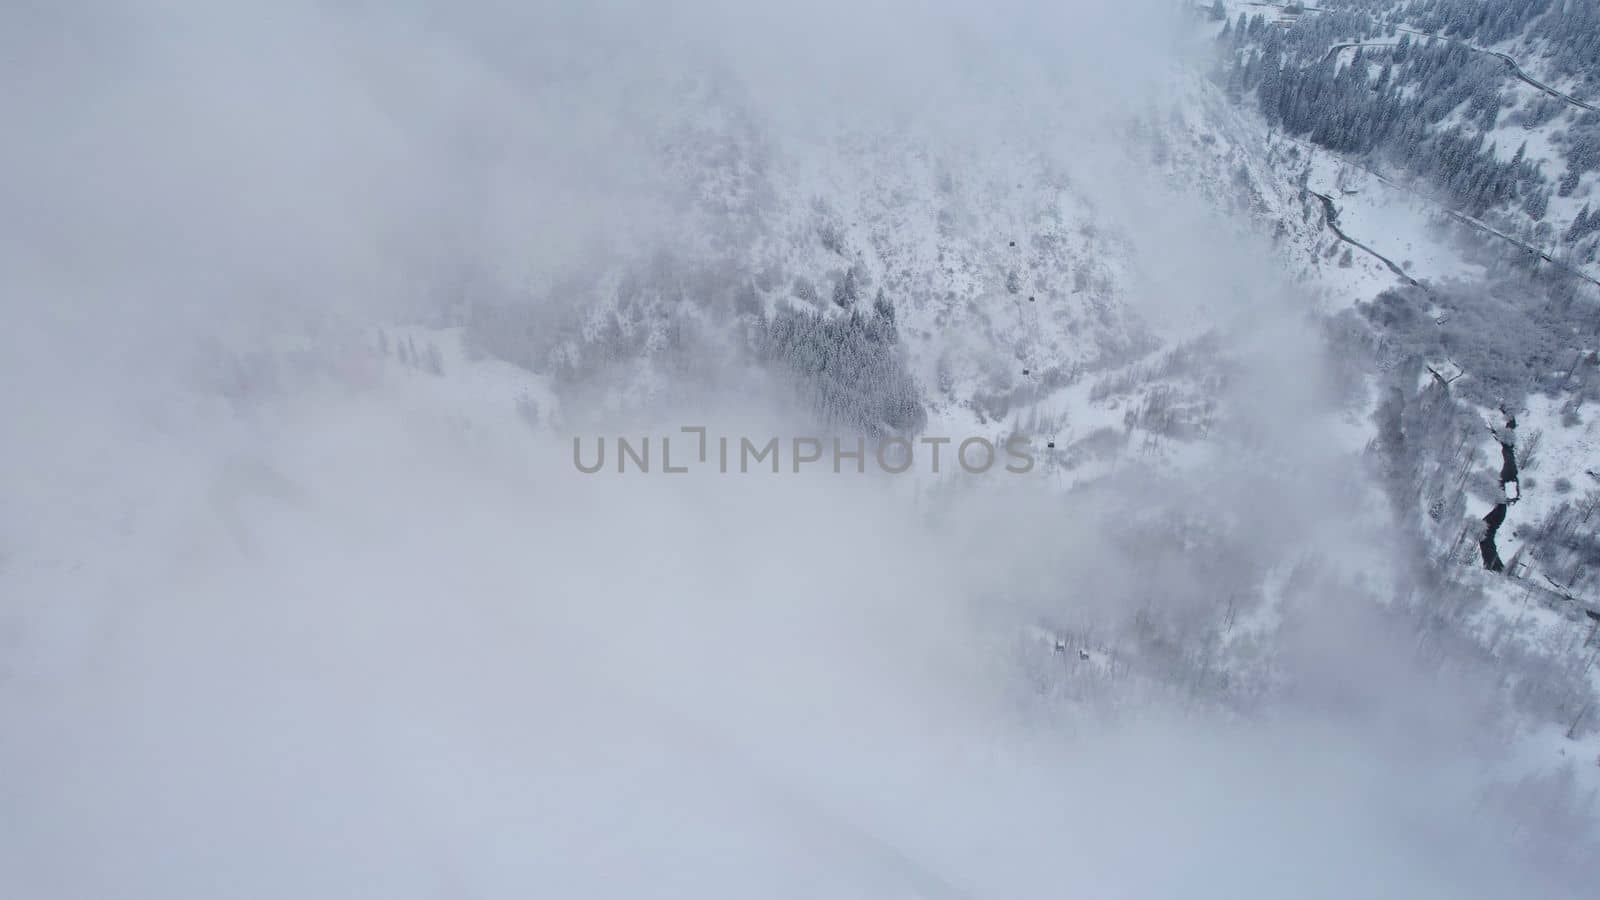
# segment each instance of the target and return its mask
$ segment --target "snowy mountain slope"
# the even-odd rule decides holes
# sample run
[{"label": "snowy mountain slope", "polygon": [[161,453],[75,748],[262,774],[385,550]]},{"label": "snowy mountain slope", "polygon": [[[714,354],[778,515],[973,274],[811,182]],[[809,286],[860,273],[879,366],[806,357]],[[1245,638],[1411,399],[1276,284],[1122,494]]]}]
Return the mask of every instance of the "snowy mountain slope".
[{"label": "snowy mountain slope", "polygon": [[[1097,159],[1051,162],[1034,144],[857,129],[795,138],[742,105],[738,96],[698,85],[684,95],[685,118],[669,118],[654,141],[671,181],[664,194],[678,225],[672,241],[586,264],[531,303],[520,297],[469,301],[461,360],[485,351],[521,363],[541,387],[526,388],[544,426],[580,427],[599,403],[624,412],[663,403],[697,382],[760,365],[745,350],[752,328],[785,310],[803,310],[837,321],[871,309],[880,290],[894,310],[897,350],[923,391],[928,434],[1031,434],[1047,472],[1065,489],[1089,487],[1128,471],[1191,478],[1214,469],[1270,486],[1301,471],[1266,449],[1238,445],[1238,396],[1225,396],[1231,350],[1206,333],[1226,321],[1227,307],[1151,303],[1151,295],[1192,285],[1199,260],[1165,261],[1159,241],[1125,231],[1128,210],[1109,205],[1094,176],[1116,169]],[[1335,310],[1395,284],[1394,275],[1366,257],[1345,268],[1320,204],[1303,190],[1337,186],[1348,232],[1389,250],[1394,220],[1368,217],[1367,193],[1343,194],[1355,182],[1325,173],[1326,157],[1313,157],[1304,187],[1305,156],[1270,140],[1264,123],[1229,106],[1215,87],[1178,71],[1156,103],[1093,129],[1084,149],[1130,141],[1133,165],[1152,177],[1123,199],[1133,205],[1158,196],[1187,228],[1183,202],[1229,213],[1193,222],[1226,230],[1306,289],[1280,295],[1285,303]],[[1281,620],[1267,582],[1280,570],[1263,559],[1235,572],[1244,600],[1208,609],[1207,616]],[[1470,271],[1419,223],[1400,257],[1429,278]],[[1366,443],[1346,433],[1372,400],[1364,390],[1351,406],[1312,416],[1306,432],[1344,450]],[[1223,515],[1195,519],[1196,531],[1216,531],[1226,552],[1257,552]],[[1370,490],[1355,505],[1363,519],[1381,518]],[[471,370],[447,350],[446,381]],[[1142,524],[1124,536],[1132,543],[1151,539]]]},{"label": "snowy mountain slope", "polygon": [[[1295,478],[1331,462],[1260,442],[1264,417],[1286,412],[1231,387],[1249,380],[1233,360],[1238,333],[1282,316],[1295,321],[1317,309],[1313,277],[1334,240],[1298,185],[1282,170],[1259,122],[1230,108],[1214,87],[1175,66],[1153,102],[1108,118],[1084,137],[1078,157],[1051,160],[1041,144],[863,130],[780,141],[726,93],[693,93],[695,114],[667,131],[683,238],[667,252],[582,275],[566,288],[582,314],[548,329],[557,365],[507,338],[516,309],[479,310],[465,330],[469,342],[550,375],[563,412],[587,407],[591,382],[616,377],[607,399],[623,408],[661,403],[685,386],[675,360],[704,351],[739,372],[760,363],[738,352],[754,326],[794,308],[838,321],[869,313],[879,293],[893,306],[898,352],[921,387],[928,435],[1029,436],[1043,473],[1064,491],[1119,479],[1190,479],[1209,487],[1229,478],[1252,478],[1265,495],[1295,492]],[[1214,509],[1184,524],[1221,553],[1238,554],[1238,595],[1227,608],[1195,597],[1197,618],[1252,614],[1265,597],[1261,581],[1277,562],[1259,557],[1252,530]],[[1346,434],[1366,399],[1314,414],[1294,400],[1292,415],[1343,458],[1365,442]],[[1173,536],[1160,522],[1133,520],[1116,541],[1148,548]],[[1219,236],[1212,254],[1166,251],[1208,228]],[[1351,534],[1374,528],[1381,504],[1376,494],[1363,497]],[[1131,232],[1125,224],[1152,210],[1172,222]],[[1295,553],[1317,554],[1325,533],[1313,528]],[[1319,366],[1311,350],[1293,360],[1311,374]],[[1279,306],[1267,316],[1248,308],[1256,298]],[[1128,147],[1116,165],[1106,163],[1106,147]],[[1112,174],[1122,197],[1096,181]],[[1234,687],[1248,694],[1254,675]],[[1263,287],[1256,271],[1275,273]]]},{"label": "snowy mountain slope", "polygon": [[[552,20],[432,13],[424,23],[363,12],[332,46],[354,51],[357,90],[382,96],[385,141],[437,152],[420,134],[462,151],[423,180],[453,202],[406,209],[451,220],[390,257],[405,304],[345,305],[359,277],[298,289],[243,325],[227,293],[179,294],[185,316],[96,252],[63,258],[113,286],[121,316],[78,315],[90,307],[20,302],[0,369],[27,377],[28,393],[0,397],[28,433],[12,448],[0,564],[0,884],[26,895],[1583,895],[1593,876],[1592,812],[1581,807],[1594,734],[1557,737],[1587,694],[1568,620],[1499,601],[1521,585],[1473,569],[1430,565],[1479,497],[1454,481],[1456,434],[1428,430],[1425,383],[1375,311],[1426,312],[1428,329],[1445,302],[1371,299],[1399,282],[1372,259],[1339,264],[1347,245],[1310,189],[1339,194],[1340,226],[1435,279],[1457,268],[1414,212],[1293,148],[1174,61],[1133,9],[1071,10],[1070,22],[1042,16],[1037,3],[974,10],[949,47],[910,8],[884,28],[804,29],[813,78],[864,54],[831,95],[757,28],[756,9],[719,4],[683,25],[629,3],[562,9]],[[576,450],[625,437],[678,453],[682,425],[784,440],[803,434],[1027,439],[1037,464],[1026,473],[585,473]],[[776,54],[764,71],[822,112],[804,116],[700,65],[709,48]],[[694,32],[689,79],[657,78],[650,55]],[[1033,77],[1017,62],[1068,35],[1083,59]],[[294,233],[234,248],[260,266],[292,270]],[[1530,467],[1530,509],[1545,466],[1582,456],[1577,428]],[[252,286],[226,255],[192,261],[209,284]],[[332,220],[366,247],[396,233],[359,216]],[[1436,478],[1457,504],[1426,529],[1430,500],[1412,491]],[[437,118],[409,110],[424,82],[451,101]]]},{"label": "snowy mountain slope", "polygon": [[[1217,310],[1188,303],[1194,268],[1208,261],[1166,256],[1162,243],[1213,228],[1238,241],[1270,240],[1302,284],[1325,263],[1322,253],[1337,246],[1313,201],[1283,173],[1277,150],[1262,152],[1265,130],[1231,108],[1213,87],[1175,67],[1152,100],[1083,125],[1070,116],[1027,123],[1038,142],[879,129],[774,138],[779,128],[740,104],[734,92],[694,88],[687,118],[664,129],[663,147],[679,217],[678,239],[659,250],[594,265],[541,297],[568,311],[559,315],[514,297],[480,304],[467,320],[468,335],[487,351],[588,390],[596,379],[612,378],[607,403],[639,404],[670,390],[687,357],[745,364],[739,352],[772,316],[800,311],[831,318],[868,315],[880,296],[892,309],[907,370],[919,382],[929,414],[945,428],[1024,427],[1073,441],[1089,432],[1062,433],[1052,397],[1102,372],[1203,335]],[[1047,148],[1056,129],[1078,135],[1073,157],[1052,157]],[[1144,212],[1172,217],[1170,227],[1129,231],[1124,223]],[[1184,402],[1205,406],[1204,390]]]},{"label": "snowy mountain slope", "polygon": [[[659,387],[651,357],[674,353],[717,353],[713,346],[742,344],[741,330],[784,309],[834,317],[869,313],[880,296],[893,307],[910,369],[927,386],[930,403],[974,405],[977,416],[995,415],[1032,376],[1058,379],[1118,360],[1151,346],[1145,327],[1124,302],[1128,249],[1102,225],[1069,173],[1020,143],[1009,146],[981,136],[951,141],[935,135],[892,131],[836,133],[777,143],[744,109],[711,106],[728,98],[695,91],[683,102],[696,111],[691,121],[670,128],[662,150],[675,179],[678,237],[658,252],[605,265],[561,285],[554,300],[572,310],[564,323],[529,323],[535,343],[506,344],[504,320],[520,315],[516,301],[467,322],[490,351],[541,370],[581,371],[593,379],[599,361],[634,359],[639,369],[624,377],[646,396]],[[661,271],[673,272],[681,286],[669,294],[659,288]],[[718,335],[689,349],[684,329]]]}]

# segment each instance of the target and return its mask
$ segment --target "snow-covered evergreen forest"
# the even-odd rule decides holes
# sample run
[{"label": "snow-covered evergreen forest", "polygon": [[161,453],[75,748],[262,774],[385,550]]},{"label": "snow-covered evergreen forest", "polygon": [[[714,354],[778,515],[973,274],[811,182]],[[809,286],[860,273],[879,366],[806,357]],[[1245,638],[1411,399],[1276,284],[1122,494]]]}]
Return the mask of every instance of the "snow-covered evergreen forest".
[{"label": "snow-covered evergreen forest", "polygon": [[[1439,0],[1407,3],[1335,2],[1279,18],[1280,7],[1241,4],[1234,19],[1220,4],[1212,14],[1225,20],[1217,41],[1216,80],[1236,102],[1248,93],[1269,124],[1333,151],[1359,157],[1396,173],[1417,177],[1455,208],[1476,218],[1492,213],[1522,236],[1584,265],[1595,263],[1597,223],[1588,204],[1566,198],[1587,197],[1600,173],[1600,114],[1594,103],[1600,78],[1600,52],[1593,4],[1538,1],[1497,3]],[[1552,197],[1567,200],[1551,211]]]}]

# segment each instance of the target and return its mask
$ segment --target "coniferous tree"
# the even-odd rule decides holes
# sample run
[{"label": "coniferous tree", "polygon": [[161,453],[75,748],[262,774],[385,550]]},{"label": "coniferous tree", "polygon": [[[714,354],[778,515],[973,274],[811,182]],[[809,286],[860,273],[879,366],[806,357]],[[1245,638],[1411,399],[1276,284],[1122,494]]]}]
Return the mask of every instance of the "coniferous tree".
[{"label": "coniferous tree", "polygon": [[1570,243],[1579,240],[1592,230],[1591,214],[1589,205],[1585,204],[1573,221],[1564,235],[1564,240]]},{"label": "coniferous tree", "polygon": [[835,286],[832,300],[835,305],[841,308],[852,308],[859,298],[859,290],[855,270],[853,266],[847,269],[844,276]]}]

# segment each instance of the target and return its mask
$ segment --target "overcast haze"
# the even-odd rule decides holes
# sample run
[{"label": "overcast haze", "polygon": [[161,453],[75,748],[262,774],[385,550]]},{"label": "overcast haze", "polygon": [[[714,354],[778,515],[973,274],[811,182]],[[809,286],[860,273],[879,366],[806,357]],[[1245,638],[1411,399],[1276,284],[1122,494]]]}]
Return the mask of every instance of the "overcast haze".
[{"label": "overcast haze", "polygon": [[[0,419],[7,423],[0,463],[0,895],[23,897],[1439,897],[1580,896],[1577,861],[1539,839],[1560,824],[1505,803],[1493,673],[1468,653],[1420,657],[1384,601],[1419,583],[1385,505],[1359,500],[1365,475],[1339,422],[1354,379],[1327,351],[1308,290],[1268,263],[1274,245],[1145,156],[1143,131],[1186,100],[1171,79],[1196,51],[1167,4],[1056,3],[538,3],[24,4],[0,14],[0,203]],[[571,466],[572,437],[675,434],[684,423],[755,436],[824,433],[718,331],[718,306],[692,313],[720,386],[664,375],[647,396],[618,364],[548,388],[533,427],[468,376],[483,354],[450,352],[442,379],[397,375],[350,349],[419,328],[473,330],[477,304],[544,305],[552,323],[591,302],[569,279],[621,282],[659,256],[717,263],[791,239],[771,210],[851,189],[834,176],[913,144],[938,161],[1003,160],[1079,205],[1115,254],[1100,323],[1179,343],[1212,328],[1205,464],[1178,473],[1134,452],[1070,492],[1021,477],[764,476],[584,476]],[[743,115],[779,201],[716,219],[698,213],[679,151]],[[1283,598],[1258,638],[1211,639],[1222,609]],[[977,331],[945,339],[1009,372],[1025,364]],[[268,391],[243,362],[276,352]],[[934,355],[905,350],[925,389]],[[922,312],[899,297],[904,345]],[[1058,652],[1056,635],[1083,636],[1084,656]],[[929,420],[948,434],[954,401]]]}]

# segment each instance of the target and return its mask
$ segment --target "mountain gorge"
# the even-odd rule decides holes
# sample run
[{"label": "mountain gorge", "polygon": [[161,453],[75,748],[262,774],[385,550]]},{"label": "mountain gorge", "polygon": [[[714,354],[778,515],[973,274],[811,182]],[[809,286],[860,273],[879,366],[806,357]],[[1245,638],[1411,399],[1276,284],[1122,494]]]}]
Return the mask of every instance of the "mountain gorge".
[{"label": "mountain gorge", "polygon": [[[654,4],[288,4],[268,16],[222,4],[15,11],[3,70],[24,88],[2,102],[29,137],[1,153],[8,321],[0,411],[14,424],[0,533],[0,786],[16,813],[0,826],[0,893],[34,897],[647,895],[1586,896],[1594,878],[1600,762],[1600,517],[1597,179],[1593,4],[1538,0],[1168,4]],[[772,441],[771,467],[717,464],[717,449]],[[972,446],[1026,450],[1027,467],[967,466]],[[903,448],[906,469],[883,467],[885,443]]]}]

